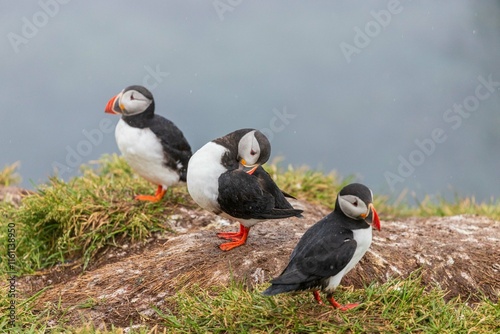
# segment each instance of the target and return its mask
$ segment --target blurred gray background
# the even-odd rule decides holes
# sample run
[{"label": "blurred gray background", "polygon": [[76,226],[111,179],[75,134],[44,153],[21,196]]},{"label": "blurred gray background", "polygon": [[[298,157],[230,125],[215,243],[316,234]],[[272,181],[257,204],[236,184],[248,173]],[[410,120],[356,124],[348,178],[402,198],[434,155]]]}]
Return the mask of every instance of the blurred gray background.
[{"label": "blurred gray background", "polygon": [[247,1],[243,0],[115,2],[47,0],[25,2],[1,0],[0,91],[0,168],[20,160],[24,187],[33,188],[35,183],[46,182],[56,167],[65,180],[78,174],[78,165],[96,159],[105,153],[118,152],[114,137],[114,126],[119,118],[103,113],[107,101],[126,86],[139,83],[151,89],[156,101],[157,113],[170,119],[179,126],[195,150],[211,139],[243,127],[262,129],[272,140],[272,157],[283,157],[282,165],[307,166],[327,172],[335,169],[342,176],[354,175],[377,192],[396,197],[406,189],[420,200],[427,194],[450,198],[457,194],[487,200],[500,197],[500,1],[343,1]]}]

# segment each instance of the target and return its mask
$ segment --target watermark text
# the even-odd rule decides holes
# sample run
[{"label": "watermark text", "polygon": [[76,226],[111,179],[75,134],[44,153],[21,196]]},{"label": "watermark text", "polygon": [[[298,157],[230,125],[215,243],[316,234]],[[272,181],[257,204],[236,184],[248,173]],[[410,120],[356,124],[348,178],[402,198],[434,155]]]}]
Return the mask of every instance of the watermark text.
[{"label": "watermark text", "polygon": [[11,222],[7,224],[7,266],[8,270],[7,275],[8,286],[7,297],[8,302],[7,313],[8,324],[12,327],[14,327],[16,322],[16,301],[17,297],[16,292],[16,282],[17,278],[16,273],[17,268],[16,267],[16,227],[14,223]]},{"label": "watermark text", "polygon": [[50,21],[53,18],[60,12],[60,6],[68,3],[72,0],[41,0],[37,2],[41,10],[36,11],[30,18],[25,16],[21,18],[22,25],[21,23],[20,33],[10,32],[6,35],[10,44],[15,53],[20,53],[20,47],[29,43],[29,41],[36,37],[41,29],[47,25]]},{"label": "watermark text", "polygon": [[[448,139],[447,130],[437,127],[432,130],[428,136],[422,139],[415,139],[414,143],[416,147],[407,156],[399,155],[398,159],[399,164],[395,171],[385,171],[384,176],[392,192],[394,192],[397,185],[403,182],[415,172],[417,167],[423,165],[428,157],[435,153],[438,145],[444,143]],[[464,98],[461,104],[454,103],[452,108],[445,110],[442,117],[443,121],[447,124],[451,130],[456,130],[461,127],[464,119],[468,119],[473,113],[479,109],[481,102],[488,99],[500,90],[500,82],[493,80],[492,73],[486,78],[480,75],[477,78],[478,84],[474,90],[474,93]]]}]

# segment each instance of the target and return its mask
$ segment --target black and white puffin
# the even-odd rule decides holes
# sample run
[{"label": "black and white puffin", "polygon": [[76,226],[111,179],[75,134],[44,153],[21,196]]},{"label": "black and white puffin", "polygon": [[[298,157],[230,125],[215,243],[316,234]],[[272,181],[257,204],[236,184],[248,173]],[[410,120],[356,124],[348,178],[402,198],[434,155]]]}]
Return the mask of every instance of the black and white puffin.
[{"label": "black and white puffin", "polygon": [[271,281],[272,285],[262,293],[266,295],[275,295],[280,293],[307,290],[312,290],[316,301],[322,305],[319,289],[327,293],[327,299],[333,307],[342,310],[347,310],[360,305],[356,304],[340,305],[333,297],[333,292],[339,284],[342,278],[357,264],[367,251],[372,241],[372,226],[380,231],[380,221],[373,205],[373,196],[370,189],[360,183],[353,183],[344,187],[338,194],[334,211],[309,228],[302,237],[291,254],[289,263],[280,276]]},{"label": "black and white puffin", "polygon": [[222,232],[217,236],[231,241],[219,246],[221,250],[227,251],[239,246],[245,244],[250,228],[256,223],[266,220],[301,216],[302,210],[294,209],[284,196],[292,197],[281,191],[266,171],[261,166],[270,158],[271,146],[266,136],[256,129],[240,129],[206,144],[193,154],[189,163],[187,174],[187,188],[194,201],[203,208],[221,216],[234,219],[240,222],[240,230],[236,232]]},{"label": "black and white puffin", "polygon": [[155,103],[151,92],[143,86],[134,85],[126,88],[109,100],[105,109],[106,113],[123,115],[115,128],[115,136],[117,144],[123,156],[134,171],[142,177],[158,186],[155,195],[137,195],[135,199],[156,202],[162,199],[168,187],[176,184],[180,181],[186,181],[186,175],[188,162],[192,154],[191,148],[183,134],[173,122],[155,114]]}]

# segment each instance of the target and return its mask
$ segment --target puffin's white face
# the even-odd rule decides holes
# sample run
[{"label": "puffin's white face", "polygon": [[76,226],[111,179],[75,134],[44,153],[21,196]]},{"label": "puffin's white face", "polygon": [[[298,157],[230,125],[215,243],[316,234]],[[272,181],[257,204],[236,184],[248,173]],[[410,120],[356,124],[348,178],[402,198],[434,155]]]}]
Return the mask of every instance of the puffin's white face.
[{"label": "puffin's white face", "polygon": [[[338,209],[349,218],[356,220],[363,220],[370,225],[380,231],[380,220],[373,204],[373,194],[371,190],[362,184],[357,183],[353,183],[344,187],[340,192],[338,198]],[[337,205],[335,209],[337,211]]]},{"label": "puffin's white face", "polygon": [[124,92],[123,91],[118,95],[116,100],[120,109],[122,114],[126,116],[130,116],[138,114],[144,112],[149,106],[152,102],[152,100],[146,97],[138,91],[134,90],[128,90]]},{"label": "puffin's white face", "polygon": [[246,167],[251,167],[255,166],[260,156],[261,150],[259,143],[255,136],[255,130],[249,132],[242,137],[238,144],[238,154],[241,164]]},{"label": "puffin's white face", "polygon": [[339,197],[339,202],[340,208],[345,215],[353,219],[364,219],[369,213],[369,208],[361,199],[354,195],[344,195]]}]

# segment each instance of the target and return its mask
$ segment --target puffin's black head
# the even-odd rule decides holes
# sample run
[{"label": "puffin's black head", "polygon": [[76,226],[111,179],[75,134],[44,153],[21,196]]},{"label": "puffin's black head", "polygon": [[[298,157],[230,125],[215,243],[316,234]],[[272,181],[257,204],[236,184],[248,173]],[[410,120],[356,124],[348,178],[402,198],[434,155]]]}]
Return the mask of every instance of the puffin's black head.
[{"label": "puffin's black head", "polygon": [[357,220],[364,220],[373,225],[376,229],[380,230],[380,223],[378,215],[373,205],[373,198],[372,191],[367,187],[358,183],[352,183],[343,188],[338,195],[335,210],[339,210],[347,217]]},{"label": "puffin's black head", "polygon": [[252,129],[248,129],[248,132],[242,136],[238,143],[238,159],[242,167],[247,173],[251,174],[261,165],[265,163],[269,159],[271,151],[270,143],[266,136],[260,131]]},{"label": "puffin's black head", "polygon": [[116,114],[121,114],[124,116],[131,116],[140,114],[146,111],[150,112],[152,115],[154,112],[154,100],[150,91],[142,86],[134,85],[126,88],[109,100],[105,109],[105,113]]},{"label": "puffin's black head", "polygon": [[261,165],[265,163],[269,159],[271,151],[271,146],[266,136],[261,132],[257,130],[249,128],[244,128],[232,132],[222,137],[213,140],[213,142],[226,148],[227,152],[222,156],[222,164],[229,169],[242,169],[247,173],[251,174]]}]

